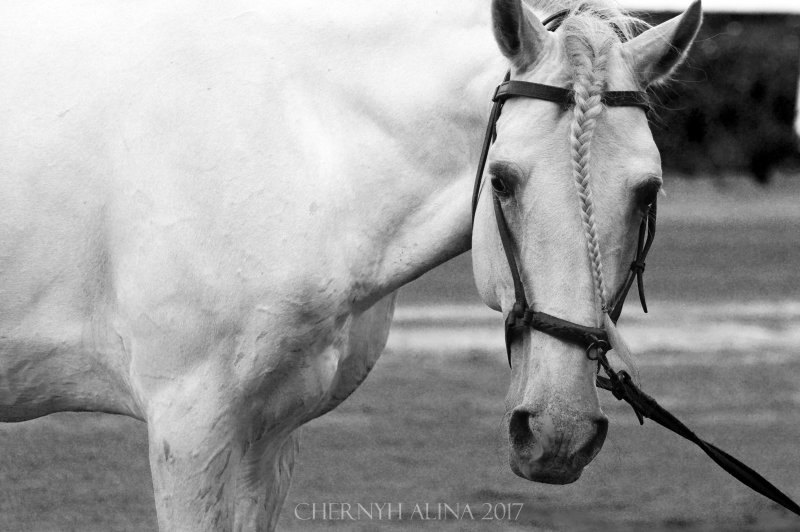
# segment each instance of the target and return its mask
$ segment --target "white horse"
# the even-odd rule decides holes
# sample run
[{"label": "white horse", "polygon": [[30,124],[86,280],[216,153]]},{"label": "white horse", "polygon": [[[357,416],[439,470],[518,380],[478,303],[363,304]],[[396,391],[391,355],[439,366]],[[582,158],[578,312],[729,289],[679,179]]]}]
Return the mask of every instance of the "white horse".
[{"label": "white horse", "polygon": [[[574,88],[581,95],[573,111],[541,100],[513,99],[506,104],[487,166],[494,187],[504,189],[504,207],[529,299],[539,309],[579,323],[595,326],[598,314],[573,173],[590,174],[606,284],[615,287],[628,267],[643,206],[651,202],[661,180],[660,160],[643,111],[635,108],[602,108],[598,95],[604,90],[637,90],[666,77],[683,58],[700,24],[699,6],[622,44],[617,34],[630,26],[617,11],[600,9],[570,16],[558,31],[548,33],[539,20],[558,8],[542,4],[531,14],[516,0],[472,1],[459,0],[315,1],[145,2],[35,0],[2,4],[0,20],[0,235],[0,421],[21,421],[60,411],[98,411],[128,415],[147,422],[158,524],[164,530],[261,530],[273,528],[288,487],[296,448],[295,428],[339,405],[367,375],[385,345],[397,288],[472,246],[478,290],[489,306],[508,313],[514,293],[485,187],[473,227],[470,214],[472,180],[493,89],[510,67],[512,78]],[[599,450],[608,424],[599,407],[592,364],[580,348],[537,332],[527,332],[513,348],[514,367],[507,399],[511,467],[532,481],[571,482]]]}]

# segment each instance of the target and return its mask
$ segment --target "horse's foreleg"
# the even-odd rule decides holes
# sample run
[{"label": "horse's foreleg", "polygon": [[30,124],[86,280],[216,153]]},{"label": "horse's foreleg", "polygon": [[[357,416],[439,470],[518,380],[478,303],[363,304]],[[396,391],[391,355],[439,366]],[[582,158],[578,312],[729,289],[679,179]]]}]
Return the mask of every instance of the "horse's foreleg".
[{"label": "horse's foreleg", "polygon": [[237,469],[235,530],[244,532],[259,531],[271,531],[275,529],[283,503],[289,490],[295,457],[298,450],[298,438],[294,433],[279,437],[267,437],[253,443],[247,450]]},{"label": "horse's foreleg", "polygon": [[233,530],[235,491],[235,471],[242,454],[242,446],[237,437],[238,432],[232,414],[215,396],[213,389],[203,388],[190,393],[183,386],[161,391],[161,402],[150,409],[148,417],[149,453],[159,527],[163,531],[209,531],[227,532]]}]

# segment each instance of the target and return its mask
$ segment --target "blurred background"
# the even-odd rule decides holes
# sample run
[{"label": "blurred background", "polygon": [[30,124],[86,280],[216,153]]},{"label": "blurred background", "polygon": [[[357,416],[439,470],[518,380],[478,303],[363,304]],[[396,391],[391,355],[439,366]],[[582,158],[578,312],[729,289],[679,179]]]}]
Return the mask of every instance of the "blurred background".
[{"label": "blurred background", "polygon": [[[664,163],[666,197],[659,199],[659,228],[645,276],[651,314],[643,315],[632,292],[619,327],[638,356],[643,388],[703,437],[742,459],[795,499],[800,499],[800,171],[796,117],[800,56],[800,2],[771,0],[707,0],[705,24],[686,64],[677,73],[675,82],[656,91],[657,110],[652,126]],[[538,485],[516,478],[507,466],[503,400],[508,383],[501,316],[485,308],[476,296],[468,254],[438,268],[402,290],[387,350],[366,382],[338,409],[304,427],[294,483],[281,518],[281,529],[398,530],[425,528],[433,530],[799,530],[799,519],[741,485],[715,466],[699,449],[649,422],[641,428],[630,409],[603,392],[601,399],[612,423],[605,447],[577,483],[567,486]],[[62,414],[17,425],[0,425],[0,530],[156,530],[144,425],[125,418],[90,414]],[[296,505],[327,502],[473,505],[522,503],[519,518],[465,521],[342,522],[300,521],[293,516]],[[652,24],[676,15],[688,2],[667,0],[628,0],[627,7],[646,11]]]},{"label": "blurred background", "polygon": [[[659,108],[653,120],[654,134],[661,150],[665,169],[689,176],[722,177],[733,174],[745,174],[765,185],[780,171],[798,170],[798,153],[796,112],[800,63],[800,2],[768,0],[713,0],[703,4],[707,11],[697,43],[690,52],[689,60],[673,82],[655,93]],[[653,4],[663,8],[670,5],[677,12],[683,2],[672,0],[657,0],[653,2],[640,1],[631,7]],[[653,24],[664,21],[675,12],[651,13],[643,18]],[[729,12],[730,8],[745,12]]]}]

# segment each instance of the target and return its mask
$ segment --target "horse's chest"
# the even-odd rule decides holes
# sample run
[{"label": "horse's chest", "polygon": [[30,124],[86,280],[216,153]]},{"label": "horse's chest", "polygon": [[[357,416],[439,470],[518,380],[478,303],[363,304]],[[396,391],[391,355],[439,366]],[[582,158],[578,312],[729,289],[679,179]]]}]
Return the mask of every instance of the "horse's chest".
[{"label": "horse's chest", "polygon": [[[332,379],[321,409],[315,416],[321,415],[338,405],[354,391],[367,376],[385,347],[393,314],[396,294],[392,293],[364,312],[352,316],[345,331]],[[328,356],[322,356],[319,362],[323,367],[332,368],[332,359]]]},{"label": "horse's chest", "polygon": [[367,376],[380,355],[386,343],[394,307],[395,295],[391,294],[363,312],[346,313],[325,317],[317,311],[288,321],[284,320],[279,326],[260,332],[253,350],[236,360],[237,388],[247,394],[247,403],[257,409],[262,405],[263,413],[270,419],[292,419],[303,422],[319,416],[331,410],[349,396]]}]

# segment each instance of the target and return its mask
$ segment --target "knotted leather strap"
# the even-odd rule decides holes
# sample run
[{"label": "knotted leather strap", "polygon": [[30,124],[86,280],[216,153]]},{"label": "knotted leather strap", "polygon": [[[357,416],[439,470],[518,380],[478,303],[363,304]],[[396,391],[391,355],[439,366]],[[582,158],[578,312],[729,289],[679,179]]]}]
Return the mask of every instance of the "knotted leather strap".
[{"label": "knotted leather strap", "polygon": [[614,322],[616,323],[620,316],[627,295],[633,283],[636,278],[638,292],[641,305],[644,312],[648,312],[645,295],[643,279],[643,275],[645,268],[645,261],[654,240],[656,229],[657,203],[654,201],[649,208],[647,214],[641,222],[637,244],[637,250],[635,259],[631,265],[626,279],[615,298],[615,303],[609,315]]},{"label": "knotted leather strap", "polygon": [[784,507],[795,514],[800,516],[800,506],[758,473],[734,457],[698,436],[677,418],[665,409],[653,398],[637,387],[626,371],[614,372],[601,350],[596,358],[609,377],[597,376],[595,385],[611,392],[619,400],[623,400],[631,405],[639,420],[640,424],[644,424],[644,417],[649,419],[697,445],[716,463],[735,478],[750,488]]}]

